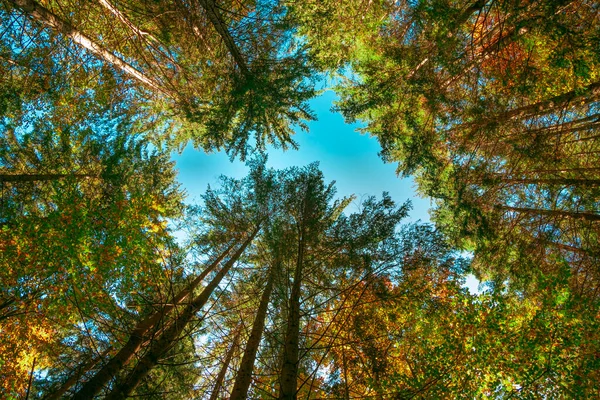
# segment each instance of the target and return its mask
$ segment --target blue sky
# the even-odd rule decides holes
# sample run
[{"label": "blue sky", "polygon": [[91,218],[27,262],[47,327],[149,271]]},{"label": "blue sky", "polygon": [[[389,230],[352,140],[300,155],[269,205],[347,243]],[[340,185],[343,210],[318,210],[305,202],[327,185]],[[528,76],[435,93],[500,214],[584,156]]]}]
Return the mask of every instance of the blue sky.
[{"label": "blue sky", "polygon": [[[380,197],[383,191],[387,191],[398,204],[408,199],[412,200],[413,208],[410,214],[410,221],[430,221],[427,211],[430,206],[430,201],[416,196],[412,179],[400,179],[395,172],[396,164],[385,164],[377,154],[381,149],[376,139],[355,131],[357,125],[345,124],[342,115],[329,111],[336,96],[332,91],[327,91],[311,102],[311,107],[316,113],[319,120],[309,123],[309,133],[298,131],[294,138],[299,145],[299,150],[284,151],[276,149],[269,149],[268,166],[278,169],[294,166],[303,166],[318,160],[327,181],[335,180],[338,197],[355,194],[359,202],[362,196],[375,195]],[[216,186],[219,174],[240,178],[246,175],[248,170],[244,164],[238,161],[230,162],[228,156],[223,152],[208,154],[188,146],[183,153],[174,156],[179,172],[179,180],[188,193],[188,203],[199,202],[199,195],[204,192],[208,184]]]},{"label": "blue sky", "polygon": [[[299,150],[284,151],[276,149],[269,149],[268,166],[279,169],[295,166],[303,166],[318,160],[327,181],[336,180],[337,195],[341,197],[355,194],[358,202],[364,196],[375,195],[379,197],[386,190],[399,205],[410,198],[413,208],[405,222],[429,222],[428,210],[431,205],[429,199],[420,198],[416,195],[414,182],[409,178],[400,179],[395,173],[396,165],[384,163],[378,155],[381,148],[376,138],[356,132],[357,125],[347,125],[341,115],[330,111],[336,96],[332,91],[327,91],[311,102],[311,107],[316,112],[318,119],[310,123],[308,133],[300,131],[293,138],[299,145]],[[198,203],[208,184],[217,187],[219,175],[241,178],[247,174],[248,168],[240,161],[230,161],[228,156],[223,152],[208,154],[188,146],[182,154],[175,154],[172,159],[176,161],[179,172],[179,180],[188,193],[188,203]],[[477,280],[470,273],[466,278],[465,286],[473,293],[479,293]],[[348,211],[352,212],[352,204]]]}]

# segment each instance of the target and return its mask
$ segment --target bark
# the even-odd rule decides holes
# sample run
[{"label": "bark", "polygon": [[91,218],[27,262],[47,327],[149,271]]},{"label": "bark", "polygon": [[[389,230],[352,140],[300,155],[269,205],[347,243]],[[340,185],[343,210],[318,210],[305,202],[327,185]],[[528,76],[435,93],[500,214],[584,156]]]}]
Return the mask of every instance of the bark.
[{"label": "bark", "polygon": [[[154,36],[148,32],[141,29],[132,22],[116,7],[107,0],[98,0],[100,4],[110,12],[114,16],[125,25],[144,43],[152,48],[152,49],[166,58],[180,71],[182,67],[173,58],[168,51],[163,49],[163,43]],[[156,65],[164,72],[164,71],[159,64],[161,63],[156,61],[152,63]]]},{"label": "bark", "polygon": [[54,29],[70,38],[76,43],[80,45],[98,57],[112,65],[124,73],[132,77],[145,85],[149,88],[167,95],[171,95],[158,82],[144,74],[125,61],[113,54],[105,48],[77,29],[67,21],[62,19],[52,12],[38,3],[34,0],[7,0],[8,3],[21,10],[36,20]]},{"label": "bark", "polygon": [[217,377],[215,385],[211,394],[210,400],[219,400],[219,393],[224,381],[230,363],[232,358],[235,351],[238,346],[239,339],[241,334],[241,330],[239,326],[236,333],[236,334],[230,347],[226,355],[225,359]]},{"label": "bark", "polygon": [[350,400],[349,388],[348,375],[347,376],[348,369],[347,362],[345,354],[345,345],[342,349],[343,372],[344,380],[344,400]]},{"label": "bark", "polygon": [[472,59],[468,61],[461,71],[456,73],[451,77],[445,80],[440,86],[442,89],[446,89],[471,71],[483,61],[499,53],[504,48],[514,40],[514,36],[517,34],[516,28],[513,28],[500,36],[492,42],[488,44],[476,53]]},{"label": "bark", "polygon": [[109,353],[110,348],[103,352],[100,356],[92,359],[88,363],[81,367],[71,376],[62,384],[60,388],[44,398],[44,400],[57,400],[64,397],[62,396],[74,385],[78,382],[81,377],[89,371]]},{"label": "bark", "polygon": [[107,0],[98,0],[101,5],[105,8],[112,14],[120,21],[127,26],[137,35],[141,37],[148,36],[155,41],[159,41],[147,32],[140,29],[134,24],[122,13],[112,4]]},{"label": "bark", "polygon": [[[478,0],[463,11],[454,22],[455,26],[459,27],[468,21],[471,16],[476,12],[482,10],[485,5],[486,1],[484,0]],[[422,67],[428,63],[432,59],[429,57],[425,57],[418,65],[409,72],[406,79],[411,79]]]},{"label": "bark", "polygon": [[68,178],[68,177],[83,178],[95,178],[99,176],[91,174],[0,174],[0,182],[26,182],[47,181],[51,181]]},{"label": "bark", "polygon": [[490,183],[494,184],[498,183],[513,184],[537,184],[539,185],[544,184],[553,185],[576,186],[600,186],[600,179],[572,178],[523,178],[493,177],[488,180],[482,180],[480,184]]},{"label": "bark", "polygon": [[200,311],[207,302],[213,292],[227,273],[239,258],[258,233],[260,229],[260,223],[251,235],[250,235],[231,258],[227,261],[223,267],[199,295],[192,300],[185,308],[173,323],[162,333],[158,339],[154,340],[148,351],[123,381],[123,383],[114,388],[106,397],[105,400],[123,399],[130,395],[151,370],[156,366],[159,361],[173,346],[177,341],[185,328],[199,310]]},{"label": "bark", "polygon": [[600,167],[575,167],[573,168],[551,169],[543,169],[524,171],[521,173],[543,173],[552,174],[567,173],[578,172],[578,173],[590,171],[600,171]]},{"label": "bark", "polygon": [[578,254],[585,256],[590,256],[590,252],[587,250],[580,247],[578,247],[549,240],[534,238],[534,239],[547,246],[552,246],[557,248],[563,250]]},{"label": "bark", "polygon": [[230,251],[233,247],[233,243],[224,251],[193,281],[183,290],[174,297],[171,303],[164,306],[159,310],[149,315],[138,323],[132,331],[126,344],[121,348],[119,352],[110,359],[108,363],[101,368],[88,382],[87,381],[72,399],[84,399],[91,398],[98,394],[107,383],[117,375],[139,350],[148,338],[148,332],[152,330],[154,335],[157,329],[151,329],[158,326],[159,322],[178,305],[187,298],[209,273],[217,267]]},{"label": "bark", "polygon": [[500,124],[508,121],[512,119],[522,119],[528,117],[533,117],[543,115],[553,111],[565,109],[571,104],[581,106],[597,101],[600,96],[600,82],[595,82],[580,90],[574,90],[526,106],[520,107],[491,116],[480,120],[476,122],[464,123],[451,128],[450,131],[456,131],[467,128],[476,129],[496,124]]},{"label": "bark", "polygon": [[280,387],[279,399],[283,399],[288,400],[297,398],[297,383],[299,344],[300,322],[300,302],[301,284],[303,276],[304,252],[305,247],[304,238],[304,232],[300,235],[299,242],[297,260],[292,290],[290,297],[290,303],[287,328],[284,344],[284,350],[283,363],[279,379]]},{"label": "bark", "polygon": [[269,302],[273,289],[275,276],[278,266],[271,268],[266,286],[262,294],[249,339],[246,345],[242,360],[235,381],[230,400],[240,400],[247,399],[248,390],[252,380],[252,375],[253,369],[265,324]]},{"label": "bark", "polygon": [[598,99],[600,92],[600,82],[594,82],[581,90],[573,90],[536,103],[501,113],[490,119],[490,122],[498,122],[510,119],[516,117],[521,117],[541,115],[551,111],[565,108],[570,104],[574,104],[581,105],[588,104]]},{"label": "bark", "polygon": [[486,0],[477,0],[477,1],[463,11],[459,16],[456,21],[456,26],[460,26],[467,22],[471,16],[472,15],[476,12],[478,12],[482,10],[486,3]]},{"label": "bark", "polygon": [[580,219],[590,221],[600,221],[600,215],[592,213],[586,212],[576,212],[557,210],[536,209],[532,208],[527,208],[504,206],[500,206],[499,208],[507,211],[530,214],[558,217],[567,217],[575,219]]},{"label": "bark", "polygon": [[240,51],[233,38],[229,32],[227,26],[222,17],[216,5],[215,0],[197,0],[206,13],[207,17],[215,29],[222,39],[229,52],[240,70],[243,76],[249,77],[250,73],[249,69]]}]

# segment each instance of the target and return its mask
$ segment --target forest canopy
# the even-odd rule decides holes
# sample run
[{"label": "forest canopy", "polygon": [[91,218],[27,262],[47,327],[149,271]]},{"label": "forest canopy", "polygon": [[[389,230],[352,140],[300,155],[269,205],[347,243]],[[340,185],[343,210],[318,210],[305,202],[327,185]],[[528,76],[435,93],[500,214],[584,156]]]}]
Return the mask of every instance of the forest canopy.
[{"label": "forest canopy", "polygon": [[[245,399],[591,398],[600,395],[600,9],[596,1],[455,0],[267,0],[1,0],[0,17],[0,397],[10,399],[106,398]],[[269,148],[298,149],[292,135],[316,118],[308,103],[325,86],[339,96],[334,109],[380,142],[382,160],[396,164],[398,175],[414,177],[419,193],[432,199],[432,223],[405,223],[411,207],[385,193],[361,198],[336,196],[335,182],[327,182],[317,163],[278,170],[268,167]],[[239,179],[223,176],[195,204],[189,203],[170,155],[188,144],[206,152],[222,151],[247,163],[249,174]],[[469,273],[484,283],[476,294],[464,286]]]}]

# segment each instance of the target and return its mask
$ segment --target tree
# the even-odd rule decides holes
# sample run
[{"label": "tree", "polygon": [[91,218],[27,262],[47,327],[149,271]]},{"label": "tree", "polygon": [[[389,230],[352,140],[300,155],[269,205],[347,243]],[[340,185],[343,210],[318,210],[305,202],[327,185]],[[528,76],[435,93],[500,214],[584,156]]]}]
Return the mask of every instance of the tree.
[{"label": "tree", "polygon": [[28,133],[24,127],[10,128],[0,143],[0,163],[2,194],[0,229],[2,298],[6,305],[3,315],[6,319],[1,340],[3,349],[5,393],[22,393],[22,386],[9,387],[16,382],[27,382],[23,377],[32,368],[21,363],[27,353],[36,359],[36,368],[50,368],[62,362],[92,364],[111,347],[110,340],[99,339],[95,333],[114,328],[128,319],[122,305],[151,292],[160,294],[167,279],[162,266],[177,252],[166,227],[166,219],[180,214],[182,194],[174,180],[173,165],[161,151],[149,151],[146,141],[127,136],[128,121],[121,117],[98,117],[97,110],[84,108],[80,111],[91,118],[85,124],[70,126],[70,120],[45,119],[43,113],[30,119],[34,129]]},{"label": "tree", "polygon": [[[364,9],[364,19],[377,28],[358,27],[346,35],[358,37],[359,47],[344,54],[343,60],[356,74],[345,77],[338,89],[341,99],[338,106],[348,121],[360,119],[368,123],[362,131],[379,137],[384,160],[398,163],[398,172],[415,176],[422,193],[440,200],[435,216],[461,247],[476,250],[476,258],[485,256],[485,274],[505,268],[484,255],[487,251],[515,254],[521,239],[512,234],[528,237],[529,248],[550,246],[552,255],[544,254],[540,260],[560,257],[577,271],[579,266],[596,264],[598,207],[597,140],[598,63],[591,45],[598,34],[596,9],[586,1],[571,3],[474,2],[426,1],[411,3],[382,2]],[[329,18],[314,11],[308,3],[292,8],[301,16],[310,49],[320,54],[339,54],[338,47],[317,37],[316,30],[339,32],[355,12],[355,8],[338,8],[341,18]],[[574,257],[583,259],[583,264],[573,261]],[[498,245],[486,246],[490,240]]]},{"label": "tree", "polygon": [[[272,1],[218,4],[211,0],[188,2],[175,1],[150,3],[136,1],[114,4],[106,0],[91,3],[55,1],[43,4],[34,0],[15,0],[4,2],[3,16],[12,23],[6,35],[19,44],[31,35],[30,47],[37,51],[39,35],[49,37],[51,45],[43,63],[52,63],[54,49],[65,45],[75,55],[92,54],[92,59],[63,60],[84,66],[92,74],[101,69],[111,82],[103,87],[109,95],[126,93],[138,111],[140,131],[173,148],[181,147],[191,140],[195,145],[208,151],[225,149],[234,157],[238,155],[244,158],[253,147],[263,150],[268,143],[278,146],[296,146],[291,137],[295,124],[306,128],[305,122],[314,118],[306,102],[316,94],[312,84],[312,69],[302,48],[293,36],[294,26],[284,6]],[[15,52],[16,48],[6,46],[9,56],[6,69],[30,68],[30,60]],[[27,28],[27,36],[17,29],[19,25]],[[79,73],[78,79],[89,79],[89,75]],[[254,134],[254,144],[248,140]]]}]

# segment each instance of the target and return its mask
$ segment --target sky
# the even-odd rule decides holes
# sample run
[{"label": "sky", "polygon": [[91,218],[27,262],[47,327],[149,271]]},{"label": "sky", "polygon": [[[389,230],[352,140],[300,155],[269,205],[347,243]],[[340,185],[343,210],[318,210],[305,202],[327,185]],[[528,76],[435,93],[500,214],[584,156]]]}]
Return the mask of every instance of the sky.
[{"label": "sky", "polygon": [[[430,222],[428,211],[431,206],[430,199],[418,197],[415,190],[415,184],[411,178],[401,178],[396,175],[396,165],[383,162],[378,154],[381,148],[376,138],[356,132],[358,125],[346,124],[341,114],[330,111],[336,98],[334,93],[329,90],[311,101],[311,108],[316,112],[317,120],[309,123],[309,132],[297,131],[294,139],[299,145],[299,150],[291,150],[269,149],[267,166],[279,169],[295,166],[305,166],[317,160],[327,182],[336,180],[337,197],[356,195],[356,203],[350,205],[348,211],[353,212],[353,207],[357,208],[361,198],[372,195],[380,197],[383,191],[389,192],[393,200],[400,204],[407,200],[412,201],[412,209],[405,222]],[[218,176],[223,175],[238,178],[246,176],[248,169],[243,163],[237,160],[231,162],[225,152],[207,153],[188,145],[183,152],[172,157],[179,172],[178,179],[188,194],[187,203],[192,204],[200,203],[200,196],[206,189],[209,184],[213,187],[218,187]],[[479,293],[479,282],[470,273],[466,278],[465,286],[474,294]]]},{"label": "sky", "polygon": [[[309,133],[298,130],[293,139],[299,144],[299,150],[291,150],[269,149],[267,166],[279,169],[295,166],[305,166],[317,160],[327,182],[336,180],[337,197],[356,195],[356,205],[350,205],[348,211],[357,206],[362,197],[373,195],[380,197],[383,191],[387,191],[399,205],[410,198],[413,208],[406,221],[429,221],[428,211],[431,201],[416,196],[415,185],[411,179],[401,179],[395,174],[396,164],[385,164],[377,154],[381,149],[377,139],[357,132],[358,125],[346,124],[341,114],[330,111],[336,96],[329,90],[311,101],[311,107],[316,113],[318,119],[309,123]],[[179,180],[188,193],[188,203],[200,203],[200,196],[209,184],[215,188],[219,174],[239,178],[247,174],[248,168],[238,160],[231,162],[224,152],[207,154],[188,145],[183,153],[174,156],[179,172]]]}]

